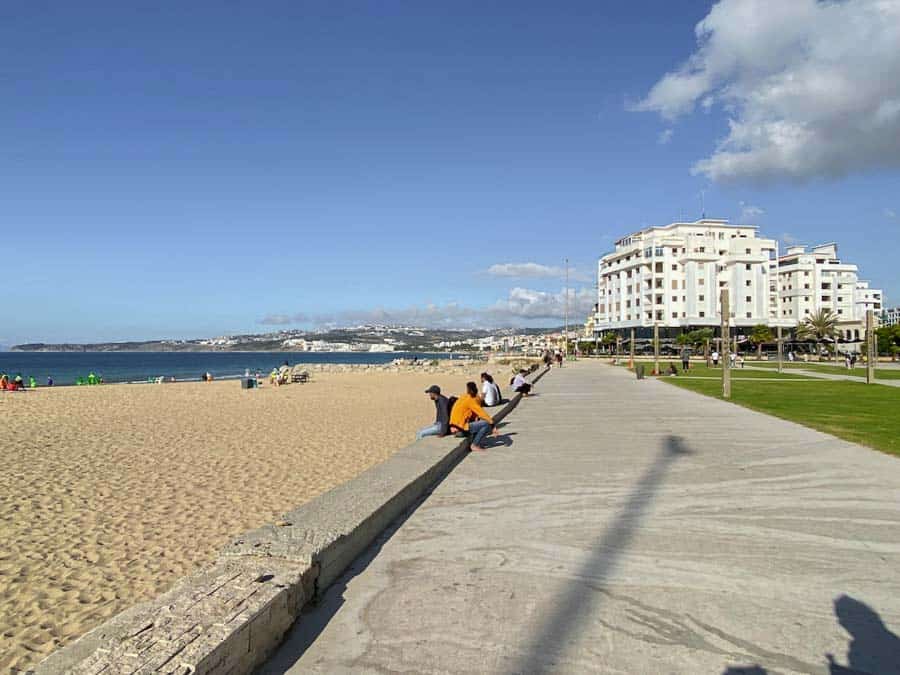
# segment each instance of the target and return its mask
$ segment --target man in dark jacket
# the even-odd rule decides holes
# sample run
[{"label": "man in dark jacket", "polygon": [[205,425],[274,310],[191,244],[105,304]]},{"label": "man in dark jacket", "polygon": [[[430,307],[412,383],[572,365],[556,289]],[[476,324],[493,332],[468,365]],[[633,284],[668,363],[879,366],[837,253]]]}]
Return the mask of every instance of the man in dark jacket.
[{"label": "man in dark jacket", "polygon": [[424,392],[434,401],[436,412],[436,418],[434,424],[417,431],[417,440],[429,436],[434,436],[443,437],[449,433],[449,421],[450,417],[449,402],[447,398],[441,394],[440,386],[432,385]]}]

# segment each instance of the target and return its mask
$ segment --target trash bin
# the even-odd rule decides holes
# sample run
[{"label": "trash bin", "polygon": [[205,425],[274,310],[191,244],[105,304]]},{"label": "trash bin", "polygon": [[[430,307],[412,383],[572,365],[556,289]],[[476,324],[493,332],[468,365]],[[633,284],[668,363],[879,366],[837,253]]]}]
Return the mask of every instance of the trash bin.
[{"label": "trash bin", "polygon": [[255,378],[245,377],[241,377],[241,389],[249,389],[255,387]]},{"label": "trash bin", "polygon": [[645,366],[642,364],[638,364],[635,368],[636,376],[639,380],[645,378]]}]

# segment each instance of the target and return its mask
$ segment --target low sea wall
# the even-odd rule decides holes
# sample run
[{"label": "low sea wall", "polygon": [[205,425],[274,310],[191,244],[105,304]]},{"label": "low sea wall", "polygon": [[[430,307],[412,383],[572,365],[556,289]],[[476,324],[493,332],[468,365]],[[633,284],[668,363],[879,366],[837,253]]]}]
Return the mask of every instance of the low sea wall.
[{"label": "low sea wall", "polygon": [[[411,508],[462,459],[469,448],[469,439],[429,437],[403,448],[386,461],[284,515],[282,520],[244,533],[225,546],[214,563],[184,578],[159,597],[126,610],[45,659],[34,671],[39,675],[112,675],[142,673],[238,675],[251,672],[273,653],[306,604],[315,600],[389,524]],[[522,395],[516,395],[492,417],[499,422],[517,406]],[[547,371],[543,369],[531,372],[529,379],[536,383]]]}]

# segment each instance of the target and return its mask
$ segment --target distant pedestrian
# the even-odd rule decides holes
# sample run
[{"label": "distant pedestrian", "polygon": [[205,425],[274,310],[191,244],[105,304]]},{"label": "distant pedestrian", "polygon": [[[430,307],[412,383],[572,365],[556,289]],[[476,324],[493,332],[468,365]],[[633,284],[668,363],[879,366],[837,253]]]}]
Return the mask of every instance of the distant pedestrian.
[{"label": "distant pedestrian", "polygon": [[689,370],[690,364],[690,352],[688,348],[684,347],[681,352],[682,371],[686,372]]},{"label": "distant pedestrian", "polygon": [[557,350],[556,353],[555,357],[556,359],[557,367],[561,368],[563,364],[563,356],[561,351]]},{"label": "distant pedestrian", "polygon": [[48,376],[47,379],[47,385],[48,387],[52,387],[53,385],[53,380],[51,376]]},{"label": "distant pedestrian", "polygon": [[745,358],[743,355],[739,355],[738,359],[738,363],[739,367],[743,369],[744,367],[745,362]]},{"label": "distant pedestrian", "polygon": [[733,352],[729,353],[730,365],[733,369],[734,368],[736,364],[737,355]]},{"label": "distant pedestrian", "polygon": [[714,350],[711,355],[713,366],[718,366],[720,356],[718,351]]}]

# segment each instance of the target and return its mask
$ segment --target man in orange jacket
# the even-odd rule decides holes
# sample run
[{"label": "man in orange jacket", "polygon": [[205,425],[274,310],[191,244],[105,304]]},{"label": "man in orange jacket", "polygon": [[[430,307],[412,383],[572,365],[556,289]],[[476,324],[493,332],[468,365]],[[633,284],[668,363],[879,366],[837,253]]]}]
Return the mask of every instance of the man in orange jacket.
[{"label": "man in orange jacket", "polygon": [[467,393],[460,397],[453,406],[450,417],[450,430],[458,429],[468,431],[471,437],[471,449],[475,451],[484,451],[482,443],[492,429],[495,436],[498,432],[491,416],[486,413],[479,403],[478,398],[478,388],[475,382],[466,383]]}]

